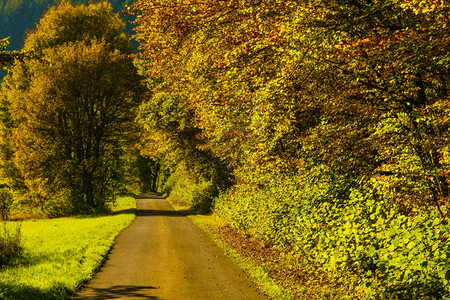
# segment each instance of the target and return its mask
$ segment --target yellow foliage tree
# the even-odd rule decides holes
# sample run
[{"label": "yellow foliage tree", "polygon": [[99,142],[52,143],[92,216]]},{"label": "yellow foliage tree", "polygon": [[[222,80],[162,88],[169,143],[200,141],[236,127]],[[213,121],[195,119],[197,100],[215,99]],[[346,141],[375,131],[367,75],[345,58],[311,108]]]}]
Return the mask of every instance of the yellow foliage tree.
[{"label": "yellow foliage tree", "polygon": [[123,34],[124,24],[112,11],[112,7],[106,1],[95,4],[74,6],[64,0],[58,7],[51,8],[42,19],[36,30],[28,35],[24,49],[33,51],[40,56],[40,60],[26,60],[15,65],[3,86],[4,102],[12,119],[11,145],[14,151],[14,162],[20,171],[31,194],[41,204],[53,200],[79,206],[99,207],[114,197],[120,177],[120,162],[124,147],[131,141],[136,130],[133,122],[136,115],[142,89],[140,78],[130,56],[132,49],[127,37]]}]

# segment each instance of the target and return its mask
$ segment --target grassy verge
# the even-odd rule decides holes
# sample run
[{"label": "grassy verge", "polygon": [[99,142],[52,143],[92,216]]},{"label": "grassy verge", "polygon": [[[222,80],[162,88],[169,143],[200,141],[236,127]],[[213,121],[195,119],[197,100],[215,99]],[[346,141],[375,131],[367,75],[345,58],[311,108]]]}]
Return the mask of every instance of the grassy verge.
[{"label": "grassy verge", "polygon": [[131,224],[135,217],[135,203],[134,198],[128,197],[118,198],[114,212],[110,215],[104,216],[39,220],[33,220],[21,222],[22,244],[24,251],[22,256],[14,261],[8,266],[0,269],[0,299],[69,299],[84,282],[90,279],[95,272],[100,266],[118,234],[125,228]]},{"label": "grassy verge", "polygon": [[337,299],[353,299],[352,294],[353,287],[350,283],[344,285],[332,282],[325,274],[320,274],[315,270],[306,264],[300,265],[288,255],[273,248],[266,247],[257,240],[234,230],[218,217],[213,215],[194,215],[189,216],[195,224],[206,231],[219,246],[243,268],[252,280],[259,286],[262,291],[272,299],[281,300],[301,299],[308,300]]},{"label": "grassy verge", "polygon": [[[286,288],[279,284],[269,273],[265,266],[261,265],[257,260],[253,259],[251,254],[246,253],[237,247],[235,247],[224,237],[223,233],[225,228],[229,228],[226,223],[214,215],[191,214],[187,214],[194,224],[201,228],[210,235],[217,245],[223,249],[227,255],[231,257],[248,275],[262,291],[272,299],[279,300],[290,300],[294,299],[291,292]],[[179,211],[189,211],[189,207],[187,204],[169,200],[174,208]]]},{"label": "grassy verge", "polygon": [[294,299],[290,292],[278,284],[269,274],[264,267],[260,265],[254,260],[250,256],[246,255],[228,243],[221,235],[221,230],[227,225],[214,215],[191,215],[190,217],[194,224],[206,231],[212,238],[225,252],[229,256],[239,265],[260,288],[262,291],[272,299],[279,300],[290,300]]},{"label": "grassy verge", "polygon": [[325,274],[320,274],[305,262],[300,265],[297,259],[292,259],[292,257],[278,250],[262,245],[258,240],[233,230],[226,222],[215,215],[205,215],[192,213],[187,205],[180,203],[172,202],[171,202],[176,210],[184,211],[195,224],[209,234],[214,241],[240,266],[259,287],[262,291],[272,299],[281,300],[301,299],[308,300],[337,299],[352,299],[352,285],[335,283]]}]

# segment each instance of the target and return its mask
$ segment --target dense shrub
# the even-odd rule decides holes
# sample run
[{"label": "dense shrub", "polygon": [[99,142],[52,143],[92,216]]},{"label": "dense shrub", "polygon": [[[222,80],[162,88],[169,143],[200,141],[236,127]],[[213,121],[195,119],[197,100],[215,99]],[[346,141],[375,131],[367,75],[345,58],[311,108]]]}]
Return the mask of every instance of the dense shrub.
[{"label": "dense shrub", "polygon": [[22,251],[21,240],[20,242],[21,236],[21,230],[20,226],[16,227],[15,230],[7,228],[6,222],[2,224],[4,225],[0,229],[0,267],[5,265],[9,263],[12,259],[20,255]]},{"label": "dense shrub", "polygon": [[206,213],[210,212],[213,200],[216,195],[216,189],[212,182],[206,180],[201,178],[193,178],[181,163],[174,172],[170,175],[165,184],[164,191],[165,195],[167,195],[171,201],[181,205],[186,205],[195,210],[202,213]]},{"label": "dense shrub", "polygon": [[[244,185],[236,186],[232,191],[222,195],[216,200],[216,212],[227,219],[234,227],[257,237],[266,244],[281,250],[285,255],[290,257],[301,266],[302,262],[314,266],[318,272],[326,272],[338,281],[353,280],[357,282],[358,288],[354,290],[355,298],[419,299],[438,299],[450,296],[450,249],[448,241],[449,226],[436,211],[414,212],[407,216],[401,214],[398,205],[389,199],[377,200],[376,192],[372,189],[344,191],[348,189],[325,182],[311,184],[301,183],[292,179],[279,179],[266,186],[254,189]],[[348,192],[345,200],[335,200],[336,193]]]},{"label": "dense shrub", "polygon": [[7,188],[3,187],[4,188],[0,188],[0,215],[2,219],[3,220],[7,220],[9,217],[10,212],[14,199],[12,193]]}]

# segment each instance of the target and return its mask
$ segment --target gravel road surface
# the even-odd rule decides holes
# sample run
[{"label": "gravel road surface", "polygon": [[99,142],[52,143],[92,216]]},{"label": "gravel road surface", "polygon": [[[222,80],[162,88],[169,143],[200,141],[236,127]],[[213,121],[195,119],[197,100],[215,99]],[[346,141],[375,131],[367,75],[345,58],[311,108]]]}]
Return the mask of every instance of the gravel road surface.
[{"label": "gravel road surface", "polygon": [[136,219],[132,225],[120,234],[104,265],[91,281],[84,288],[75,299],[164,299],[171,300],[200,299],[213,300],[219,299],[234,300],[242,299],[249,300],[269,299],[263,296],[242,270],[214,244],[207,234],[193,224],[190,219],[175,211],[166,200],[156,196],[151,197],[137,199],[138,214]]}]

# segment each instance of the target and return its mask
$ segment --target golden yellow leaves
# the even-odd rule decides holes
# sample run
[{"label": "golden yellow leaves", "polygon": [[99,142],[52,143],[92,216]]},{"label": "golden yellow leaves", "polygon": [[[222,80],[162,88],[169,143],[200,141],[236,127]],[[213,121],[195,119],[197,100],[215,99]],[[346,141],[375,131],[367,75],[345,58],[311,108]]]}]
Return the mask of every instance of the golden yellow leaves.
[{"label": "golden yellow leaves", "polygon": [[415,15],[421,14],[434,13],[440,10],[443,10],[446,6],[450,5],[449,4],[447,0],[403,0],[405,1],[400,1],[399,6],[403,9],[408,9],[413,11]]}]

